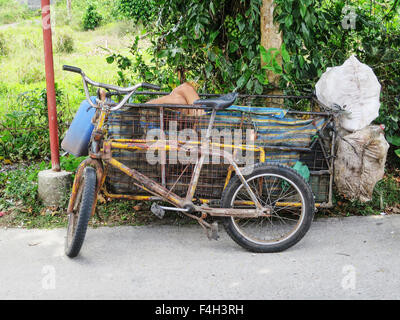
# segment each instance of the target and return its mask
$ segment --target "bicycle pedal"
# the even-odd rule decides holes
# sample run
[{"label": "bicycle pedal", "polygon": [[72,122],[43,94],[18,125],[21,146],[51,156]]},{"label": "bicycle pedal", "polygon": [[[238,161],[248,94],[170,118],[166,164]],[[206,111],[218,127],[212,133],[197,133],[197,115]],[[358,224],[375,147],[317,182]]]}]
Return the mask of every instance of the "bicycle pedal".
[{"label": "bicycle pedal", "polygon": [[219,239],[218,228],[218,224],[217,222],[213,222],[211,225],[211,233],[210,238],[214,240],[218,240]]},{"label": "bicycle pedal", "polygon": [[160,219],[164,219],[163,218],[165,214],[165,210],[161,208],[158,204],[154,203],[153,203],[150,210],[152,210],[150,211]]}]

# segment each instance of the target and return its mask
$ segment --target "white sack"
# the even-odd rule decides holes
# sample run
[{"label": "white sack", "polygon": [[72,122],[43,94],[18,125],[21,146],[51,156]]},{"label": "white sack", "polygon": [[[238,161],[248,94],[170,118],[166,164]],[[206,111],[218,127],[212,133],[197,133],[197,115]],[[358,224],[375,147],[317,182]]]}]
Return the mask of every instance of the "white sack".
[{"label": "white sack", "polygon": [[334,104],[345,106],[345,110],[350,112],[350,114],[341,116],[339,120],[339,125],[346,130],[353,132],[364,128],[372,123],[379,115],[381,86],[372,69],[368,66],[359,62],[355,56],[352,56],[341,66],[330,68],[322,75],[316,86],[316,90],[317,98],[329,108],[333,108]]},{"label": "white sack", "polygon": [[334,174],[337,191],[349,200],[359,200],[363,202],[371,201],[375,184],[383,178],[386,159],[389,145],[385,139],[383,130],[378,126],[369,126],[361,130],[338,138],[337,155],[334,165]]}]

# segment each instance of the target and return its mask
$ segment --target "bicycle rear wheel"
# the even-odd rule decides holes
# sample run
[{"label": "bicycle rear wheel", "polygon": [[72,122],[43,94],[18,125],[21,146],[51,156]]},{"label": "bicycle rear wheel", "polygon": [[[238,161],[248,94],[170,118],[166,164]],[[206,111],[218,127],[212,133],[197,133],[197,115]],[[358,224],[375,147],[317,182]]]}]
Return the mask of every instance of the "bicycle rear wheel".
[{"label": "bicycle rear wheel", "polygon": [[89,220],[92,212],[96,195],[96,185],[97,181],[95,168],[87,167],[84,170],[73,209],[73,212],[69,214],[67,233],[65,244],[65,254],[71,258],[76,257],[79,253],[83,244],[85,237]]},{"label": "bicycle rear wheel", "polygon": [[[301,240],[309,229],[313,219],[315,209],[313,192],[307,182],[293,169],[284,166],[259,164],[255,166],[253,172],[245,177],[250,188],[262,205],[271,209],[270,214],[264,217],[250,218],[225,218],[224,225],[229,236],[237,243],[249,251],[265,253],[282,251],[294,245]],[[256,209],[246,188],[236,175],[226,187],[222,196],[222,208],[248,209]]]}]

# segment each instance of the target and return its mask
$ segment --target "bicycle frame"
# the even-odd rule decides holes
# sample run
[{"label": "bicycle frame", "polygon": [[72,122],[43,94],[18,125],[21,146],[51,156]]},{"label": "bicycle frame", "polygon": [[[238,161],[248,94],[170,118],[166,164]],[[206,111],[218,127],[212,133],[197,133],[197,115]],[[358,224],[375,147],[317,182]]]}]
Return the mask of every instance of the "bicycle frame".
[{"label": "bicycle frame", "polygon": [[[260,160],[264,163],[265,156],[264,149],[256,146],[240,146],[220,144],[211,142],[211,131],[213,127],[216,113],[216,109],[212,111],[207,130],[205,140],[201,142],[187,142],[183,143],[178,141],[172,145],[161,140],[155,141],[118,139],[110,140],[104,140],[103,128],[108,116],[110,109],[103,100],[99,104],[101,111],[97,121],[95,129],[92,136],[89,158],[82,162],[77,171],[68,208],[68,212],[72,212],[83,171],[86,166],[91,166],[95,168],[97,173],[97,193],[103,188],[107,172],[108,165],[114,167],[133,178],[136,186],[155,196],[154,200],[164,200],[170,203],[176,207],[187,211],[187,213],[196,212],[202,212],[204,217],[208,214],[212,216],[253,218],[263,216],[268,216],[270,212],[270,208],[264,207],[260,204],[257,198],[247,183],[232,154],[215,148],[228,147],[234,150],[238,149],[256,152],[260,152]],[[126,166],[112,157],[112,149],[139,150],[148,150],[150,149],[168,151],[172,150],[183,151],[189,151],[192,146],[200,146],[200,157],[197,158],[193,174],[188,189],[186,196],[182,198],[170,190],[134,169]],[[207,201],[201,201],[202,205],[197,205],[193,202],[201,171],[206,157],[211,155],[216,155],[228,161],[231,167],[246,188],[256,209],[242,209],[212,208],[207,205]],[[154,146],[149,146],[149,143],[155,143],[160,142]],[[94,214],[96,199],[93,208],[92,214]]]}]

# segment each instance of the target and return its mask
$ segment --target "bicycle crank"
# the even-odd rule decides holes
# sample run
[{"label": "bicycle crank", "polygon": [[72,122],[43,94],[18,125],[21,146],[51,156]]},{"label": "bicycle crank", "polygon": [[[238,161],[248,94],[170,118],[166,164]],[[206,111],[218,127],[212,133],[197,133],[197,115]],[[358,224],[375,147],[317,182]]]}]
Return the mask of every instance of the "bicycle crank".
[{"label": "bicycle crank", "polygon": [[206,234],[209,240],[217,240],[219,239],[218,228],[218,223],[214,222],[210,224],[203,220],[203,217],[198,217],[189,213],[190,212],[190,208],[183,208],[169,207],[161,206],[155,203],[153,203],[150,210],[154,214],[159,218],[161,219],[164,217],[165,213],[166,210],[171,211],[180,212],[191,218],[192,218],[198,221],[198,222],[203,228],[206,232]]},{"label": "bicycle crank", "polygon": [[173,211],[178,212],[187,213],[191,210],[188,208],[181,208],[171,207],[161,206],[155,203],[153,203],[150,210],[154,214],[159,218],[161,219],[164,217],[165,213],[165,211]]}]

